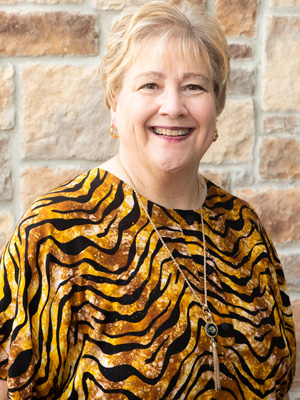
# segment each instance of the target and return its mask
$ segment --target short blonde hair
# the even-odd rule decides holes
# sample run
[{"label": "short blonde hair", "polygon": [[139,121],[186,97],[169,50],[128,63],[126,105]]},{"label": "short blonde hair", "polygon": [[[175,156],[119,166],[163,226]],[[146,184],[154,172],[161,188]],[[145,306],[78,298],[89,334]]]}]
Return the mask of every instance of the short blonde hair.
[{"label": "short blonde hair", "polygon": [[127,7],[114,25],[106,43],[107,53],[100,64],[100,72],[104,90],[105,102],[109,109],[115,105],[115,99],[118,91],[121,87],[124,75],[139,53],[146,41],[153,37],[159,37],[158,46],[166,46],[171,39],[175,39],[181,44],[184,55],[188,55],[192,49],[197,59],[204,61],[213,80],[217,114],[220,114],[224,107],[226,98],[226,86],[229,79],[230,69],[228,47],[223,31],[214,17],[210,15],[202,8],[184,2],[177,6],[171,5],[162,1],[153,1],[139,7]]}]

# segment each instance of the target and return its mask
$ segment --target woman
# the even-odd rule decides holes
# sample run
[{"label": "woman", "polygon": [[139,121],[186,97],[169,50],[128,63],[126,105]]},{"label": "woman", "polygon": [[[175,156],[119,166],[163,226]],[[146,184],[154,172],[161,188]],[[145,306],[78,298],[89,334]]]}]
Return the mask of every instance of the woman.
[{"label": "woman", "polygon": [[106,102],[111,112],[111,134],[120,140],[119,154],[96,169],[83,174],[37,200],[24,217],[2,256],[1,269],[1,379],[7,378],[10,398],[69,399],[282,399],[287,393],[293,380],[295,364],[295,337],[289,300],[285,292],[285,281],[276,253],[256,214],[249,205],[197,174],[200,160],[217,136],[216,121],[224,106],[229,69],[227,46],[223,33],[213,18],[188,4],[177,7],[161,2],[151,2],[140,8],[128,8],[114,26],[107,45],[107,54],[101,66]]}]

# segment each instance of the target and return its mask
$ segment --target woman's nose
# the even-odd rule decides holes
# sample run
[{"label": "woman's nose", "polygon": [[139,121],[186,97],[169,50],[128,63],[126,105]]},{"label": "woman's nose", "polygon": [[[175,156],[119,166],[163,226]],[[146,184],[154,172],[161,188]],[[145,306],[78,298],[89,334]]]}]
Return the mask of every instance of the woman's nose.
[{"label": "woman's nose", "polygon": [[187,115],[188,111],[186,107],[184,99],[181,93],[177,90],[172,89],[170,90],[165,90],[163,94],[161,96],[161,102],[159,112],[162,115],[167,115],[173,118],[176,118]]}]

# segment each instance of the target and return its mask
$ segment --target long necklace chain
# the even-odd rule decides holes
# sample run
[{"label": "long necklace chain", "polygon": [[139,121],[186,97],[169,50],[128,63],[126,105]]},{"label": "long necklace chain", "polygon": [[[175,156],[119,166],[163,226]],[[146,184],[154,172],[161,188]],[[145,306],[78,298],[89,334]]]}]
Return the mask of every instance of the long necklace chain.
[{"label": "long necklace chain", "polygon": [[[215,324],[207,302],[207,275],[206,266],[207,262],[206,251],[206,242],[204,230],[203,213],[200,188],[201,184],[199,176],[197,179],[198,191],[198,197],[200,201],[200,208],[201,224],[203,247],[203,256],[204,260],[203,265],[204,270],[203,274],[204,278],[204,303],[203,303],[184,273],[181,267],[175,258],[159,232],[148,212],[148,211],[141,198],[134,186],[131,178],[120,160],[120,163],[124,172],[127,177],[129,184],[136,196],[139,203],[156,233],[163,246],[167,251],[170,257],[182,276],[201,307],[204,315],[206,335],[210,338],[212,347],[214,370],[214,380],[215,390],[221,390],[219,363],[216,338],[218,331],[217,325]],[[180,229],[183,235],[184,235],[181,225]]]}]

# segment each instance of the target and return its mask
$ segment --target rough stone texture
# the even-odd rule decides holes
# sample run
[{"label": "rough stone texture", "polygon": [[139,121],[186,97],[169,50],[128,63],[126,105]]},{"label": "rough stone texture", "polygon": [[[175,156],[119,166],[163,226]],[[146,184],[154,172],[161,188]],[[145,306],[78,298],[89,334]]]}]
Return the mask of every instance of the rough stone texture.
[{"label": "rough stone texture", "polygon": [[[299,374],[300,368],[300,334],[299,336],[300,328],[300,300],[296,298],[296,300],[291,301],[294,318],[295,328],[297,343],[297,347],[296,352],[297,350],[296,367],[296,374],[293,386],[293,390],[298,389],[300,389],[300,372]],[[297,400],[300,398],[300,397],[296,396],[298,397],[293,397]]]},{"label": "rough stone texture", "polygon": [[239,68],[237,69],[233,69],[231,70],[230,81],[228,87],[228,94],[239,95],[248,95],[250,96],[254,94],[255,88],[255,80],[256,76],[255,72],[244,68]]},{"label": "rough stone texture", "polygon": [[0,200],[8,200],[12,199],[12,190],[11,169],[9,159],[9,143],[8,138],[3,137],[5,138],[0,138],[0,194]]},{"label": "rough stone texture", "polygon": [[18,0],[0,0],[0,4],[5,4],[3,5],[8,4],[14,4],[18,3]]},{"label": "rough stone texture", "polygon": [[264,179],[300,179],[300,141],[296,139],[282,138],[266,138],[262,143],[260,150],[260,157],[259,172]]},{"label": "rough stone texture", "polygon": [[239,59],[237,58],[245,59],[252,58],[253,54],[253,50],[251,46],[250,45],[234,44],[230,44],[229,47],[230,58],[233,59]]},{"label": "rough stone texture", "polygon": [[208,169],[206,169],[200,171],[202,175],[213,182],[217,185],[227,190],[229,189],[229,183],[228,174],[224,173],[220,173],[212,171]]},{"label": "rough stone texture", "polygon": [[13,232],[14,224],[14,219],[12,214],[8,212],[1,212],[0,215],[0,256],[1,254],[3,249]]},{"label": "rough stone texture", "polygon": [[269,116],[264,119],[264,132],[267,133],[290,133],[294,134],[296,133],[300,133],[300,121],[299,117],[295,116]]},{"label": "rough stone texture", "polygon": [[279,253],[279,257],[284,270],[286,281],[287,281],[287,285],[289,292],[299,292],[299,298],[300,296],[300,254],[287,254],[289,255]]},{"label": "rough stone texture", "polygon": [[254,208],[260,217],[262,222],[270,236],[275,243],[296,243],[300,241],[300,188],[282,190],[274,188],[257,191],[245,188],[237,190],[237,195],[250,203]]},{"label": "rough stone texture", "polygon": [[103,10],[118,10],[122,9],[127,6],[132,5],[140,5],[148,3],[150,1],[144,0],[93,0],[95,8]]},{"label": "rough stone texture", "polygon": [[100,81],[97,70],[91,67],[59,66],[32,65],[23,67],[22,80],[24,86],[22,131],[23,143],[22,148],[25,158],[62,159],[76,158],[94,161],[105,160],[115,153],[119,142],[111,138],[109,133],[110,119],[109,113],[105,110]]},{"label": "rough stone texture", "polygon": [[82,172],[86,170],[86,168],[77,166],[78,167],[60,167],[54,168],[44,167],[36,167],[32,166],[22,170],[21,177],[21,182],[20,186],[21,190],[21,195],[22,211],[25,211],[33,201],[34,201],[40,196],[44,194],[53,189],[62,183],[68,180],[73,178]]},{"label": "rough stone texture", "polygon": [[244,35],[249,37],[253,37],[255,33],[256,25],[256,21],[257,11],[258,7],[257,0],[217,0],[216,7],[216,16],[221,24],[227,36],[237,36]]},{"label": "rough stone texture", "polygon": [[277,7],[288,6],[299,6],[300,4],[300,0],[270,0],[270,5],[273,6]]},{"label": "rough stone texture", "polygon": [[214,143],[203,158],[203,162],[215,163],[219,164],[223,162],[231,162],[236,163],[241,162],[245,163],[251,161],[254,141],[254,113],[252,100],[228,100],[224,110],[220,116],[218,122],[219,139]]},{"label": "rough stone texture", "polygon": [[75,3],[77,4],[84,3],[85,0],[26,0],[29,1],[32,3],[45,4],[51,4],[68,3]]},{"label": "rough stone texture", "polygon": [[300,111],[300,88],[299,81],[300,59],[300,16],[274,16],[268,19],[267,28],[267,38],[265,56],[265,75],[263,93],[263,108],[267,111]]},{"label": "rough stone texture", "polygon": [[81,15],[77,13],[59,12],[44,13],[40,12],[24,14],[17,14],[0,12],[0,54],[7,56],[26,56],[49,55],[97,55],[97,42],[98,34],[95,29],[96,17],[92,15]]},{"label": "rough stone texture", "polygon": [[14,95],[14,69],[12,65],[2,65],[0,68],[0,129],[6,130],[14,127],[15,111],[13,93]]},{"label": "rough stone texture", "polygon": [[[141,5],[149,3],[149,0],[93,0],[93,1],[95,8],[103,10],[120,10],[126,7],[126,6],[135,5]],[[201,5],[205,5],[205,0],[186,0],[189,2],[193,4]],[[182,2],[182,0],[165,0],[169,3],[174,4],[178,4]]]}]

